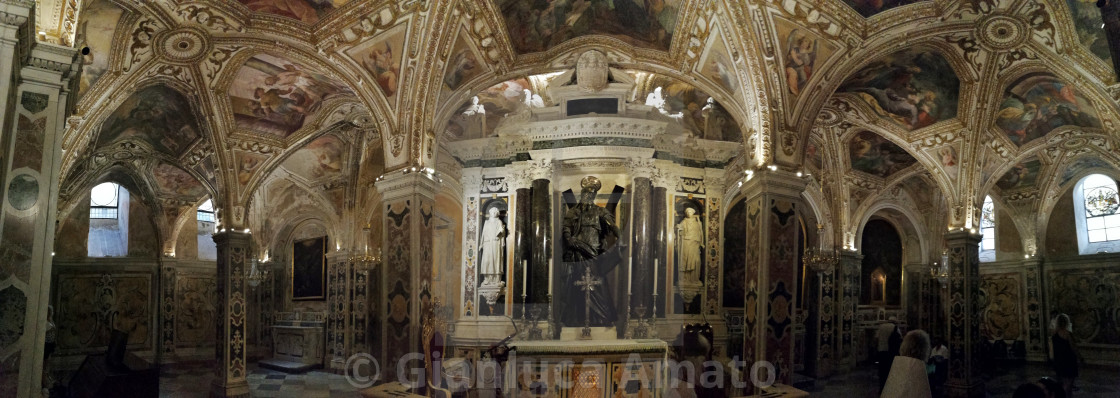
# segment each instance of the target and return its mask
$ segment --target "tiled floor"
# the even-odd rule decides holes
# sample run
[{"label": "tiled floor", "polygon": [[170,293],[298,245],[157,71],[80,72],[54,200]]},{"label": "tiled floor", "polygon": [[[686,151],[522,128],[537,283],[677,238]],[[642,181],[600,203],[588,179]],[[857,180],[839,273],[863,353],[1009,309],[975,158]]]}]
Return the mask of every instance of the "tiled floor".
[{"label": "tiled floor", "polygon": [[[305,374],[288,374],[258,367],[253,363],[249,368],[248,380],[252,397],[333,398],[359,398],[357,390],[347,382],[343,376],[317,371],[312,371]],[[207,398],[213,375],[213,368],[205,364],[166,366],[160,378],[160,398]]]},{"label": "tiled floor", "polygon": [[[811,395],[817,397],[878,398],[877,390],[878,388],[877,375],[873,366],[867,365],[847,374],[834,376],[825,381],[817,381],[816,386]],[[1053,371],[1044,364],[1030,364],[994,368],[991,376],[986,377],[985,387],[988,392],[988,397],[999,398],[1011,396],[1015,388],[1024,382],[1036,380],[1044,376],[1054,377]],[[1074,398],[1114,398],[1120,396],[1120,379],[1116,378],[1118,370],[1114,368],[1083,367],[1075,385],[1081,390],[1073,392]]]},{"label": "tiled floor", "polygon": [[[359,396],[354,388],[342,376],[316,371],[300,375],[292,375],[258,367],[253,363],[248,379],[253,397],[333,398],[338,397],[355,398]],[[165,366],[160,382],[160,398],[207,398],[213,372],[212,367],[206,364]],[[846,374],[834,376],[826,380],[817,381],[811,395],[815,397],[878,398],[875,368],[868,365]],[[1010,397],[1013,391],[1019,384],[1045,376],[1052,376],[1052,371],[1041,363],[996,368],[994,376],[987,377],[986,387],[989,398]],[[1118,371],[1114,368],[1087,367],[1082,369],[1077,385],[1080,389],[1073,394],[1077,398],[1112,398],[1120,396],[1120,380],[1115,377]]]}]

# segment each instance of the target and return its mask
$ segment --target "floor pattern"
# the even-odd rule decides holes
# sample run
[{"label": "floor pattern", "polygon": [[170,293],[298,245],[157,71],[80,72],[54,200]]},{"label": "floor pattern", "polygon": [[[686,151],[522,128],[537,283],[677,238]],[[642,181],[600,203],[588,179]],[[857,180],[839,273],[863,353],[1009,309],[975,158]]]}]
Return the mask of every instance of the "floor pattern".
[{"label": "floor pattern", "polygon": [[[867,365],[844,375],[837,375],[822,381],[817,381],[811,395],[815,397],[879,398],[878,391],[877,373],[874,366]],[[988,392],[987,396],[994,398],[1011,397],[1015,389],[1024,382],[1037,380],[1042,377],[1055,377],[1051,368],[1043,364],[1030,363],[1024,364],[995,367],[989,375],[985,377],[985,388]],[[1120,379],[1115,378],[1118,371],[1114,368],[1092,367],[1083,367],[1075,384],[1079,389],[1073,393],[1074,398],[1114,398],[1120,396]]]},{"label": "floor pattern", "polygon": [[[306,398],[358,398],[357,389],[349,384],[343,376],[317,371],[311,371],[305,374],[290,374],[258,367],[253,363],[249,369],[248,381],[251,397]],[[213,375],[213,368],[205,364],[165,366],[160,378],[160,398],[207,398]]]},{"label": "floor pattern", "polygon": [[[248,378],[252,397],[358,398],[358,392],[342,376],[314,370],[305,374],[289,374],[258,367],[252,364]],[[160,398],[207,398],[213,373],[212,367],[203,363],[196,364],[165,366],[161,375],[160,386]],[[838,375],[817,382],[811,392],[811,397],[878,398],[876,374],[873,366],[867,365],[843,375]],[[1041,364],[1026,364],[994,368],[993,375],[985,378],[989,398],[1009,397],[1019,384],[1045,376],[1052,376],[1051,368]],[[1112,398],[1120,396],[1120,380],[1115,377],[1117,370],[1113,368],[1084,367],[1077,382],[1079,390],[1074,393],[1074,398]]]}]

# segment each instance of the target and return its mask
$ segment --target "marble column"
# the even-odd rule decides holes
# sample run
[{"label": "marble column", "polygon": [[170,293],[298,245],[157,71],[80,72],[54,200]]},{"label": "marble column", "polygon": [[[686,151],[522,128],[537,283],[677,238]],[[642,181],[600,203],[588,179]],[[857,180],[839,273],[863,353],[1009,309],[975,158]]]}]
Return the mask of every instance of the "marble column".
[{"label": "marble column", "polygon": [[[551,182],[553,178],[554,166],[552,161],[548,159],[538,161],[533,161],[529,163],[527,174],[531,180],[529,193],[529,221],[528,225],[529,233],[522,238],[529,240],[530,256],[530,289],[533,295],[531,302],[538,303],[548,302],[549,266],[549,260],[554,258],[553,249],[556,245],[553,241],[552,198],[553,194]],[[556,285],[558,278],[552,277],[553,292],[559,291]],[[561,265],[557,259],[553,268],[558,270]],[[552,302],[557,302],[555,296]]]},{"label": "marble column", "polygon": [[211,386],[211,397],[249,397],[249,388],[246,378],[247,374],[246,367],[246,300],[247,296],[245,276],[251,258],[250,247],[251,236],[247,233],[231,230],[221,230],[213,234],[217,253],[217,289],[218,297],[216,318],[218,339],[215,349],[216,356],[215,373],[216,377]]},{"label": "marble column", "polygon": [[668,203],[668,183],[663,178],[660,182],[656,177],[651,202],[651,210],[653,215],[651,239],[651,260],[656,260],[659,265],[658,270],[649,274],[649,278],[658,277],[658,296],[657,315],[647,312],[647,316],[658,317],[664,317],[667,307],[666,303],[667,291],[665,287],[667,283],[666,266],[668,262],[667,250],[668,240],[668,217],[671,216]]},{"label": "marble column", "polygon": [[1100,9],[1109,46],[1115,75],[1118,81],[1120,78],[1120,0],[1098,0],[1096,3]]},{"label": "marble column", "polygon": [[71,90],[78,66],[76,50],[70,48],[35,42],[34,2],[26,1],[0,1],[0,121],[0,139],[0,320],[0,396],[38,397],[42,386],[43,359],[50,288],[60,168],[62,161],[61,145],[67,117],[71,108]]},{"label": "marble column", "polygon": [[433,232],[432,227],[432,208],[439,183],[438,177],[420,171],[410,172],[408,168],[383,175],[375,184],[382,197],[382,208],[385,212],[383,227],[383,266],[379,267],[379,286],[373,288],[374,293],[381,295],[383,306],[377,310],[382,316],[381,353],[370,353],[378,358],[381,367],[382,380],[398,380],[397,365],[400,359],[406,355],[421,350],[421,323],[431,296],[430,288],[433,262],[432,249]]},{"label": "marble column", "polygon": [[835,312],[836,322],[836,337],[835,344],[837,372],[847,372],[854,368],[857,361],[855,344],[858,344],[856,312],[858,306],[861,286],[860,281],[860,270],[863,256],[853,251],[841,251],[839,263],[835,271],[836,279],[836,298],[837,308]]},{"label": "marble column", "polygon": [[1031,361],[1044,362],[1048,356],[1047,344],[1048,340],[1048,324],[1043,314],[1042,277],[1042,259],[1038,257],[1030,257],[1023,260],[1022,266],[1026,289],[1026,298],[1027,338],[1027,359]]},{"label": "marble column", "polygon": [[829,269],[819,272],[806,268],[810,273],[809,278],[807,302],[817,304],[810,309],[806,325],[806,335],[810,337],[806,347],[806,368],[813,377],[822,378],[830,376],[836,364],[836,336],[834,332],[837,328],[837,309],[842,307],[834,304],[838,301],[836,282],[836,265]]},{"label": "marble column", "polygon": [[327,260],[327,305],[326,344],[328,359],[328,370],[335,373],[344,373],[347,359],[351,353],[349,349],[352,333],[350,321],[350,283],[352,279],[352,268],[347,251],[332,250],[328,247]]},{"label": "marble column", "polygon": [[979,244],[981,237],[964,231],[946,233],[945,237],[948,244],[949,258],[948,298],[949,302],[948,331],[948,346],[950,350],[949,377],[946,385],[950,397],[983,397],[985,393],[983,380],[980,375],[982,367],[981,349],[979,294],[981,280],[979,274]]},{"label": "marble column", "polygon": [[[747,209],[746,229],[747,233],[746,278],[746,319],[747,327],[744,346],[746,362],[766,361],[773,365],[777,372],[774,379],[777,383],[790,384],[792,380],[794,357],[794,295],[796,280],[797,255],[799,223],[798,213],[804,211],[800,196],[806,184],[805,180],[788,172],[768,170],[756,173],[743,186]],[[764,380],[769,376],[759,375]]]},{"label": "marble column", "polygon": [[[647,174],[643,176],[637,176],[633,179],[632,206],[633,216],[631,251],[632,275],[625,275],[628,268],[621,268],[621,279],[630,278],[631,293],[628,299],[630,312],[629,318],[639,318],[639,312],[644,316],[649,316],[652,309],[652,287],[655,269],[653,264],[654,256],[653,250],[656,232],[653,223],[654,215],[652,207],[652,184]],[[660,266],[666,264],[659,261]],[[626,316],[620,310],[620,315]]]},{"label": "marble column", "polygon": [[[918,263],[910,263],[903,266],[904,277],[903,298],[903,308],[906,312],[906,321],[910,330],[917,329],[928,329],[929,325],[921,322],[922,300],[922,282],[928,277],[929,265]],[[933,331],[927,330],[933,336]]]},{"label": "marble column", "polygon": [[[533,235],[532,230],[532,206],[531,181],[527,178],[511,178],[509,188],[513,193],[513,206],[514,213],[510,215],[513,223],[507,227],[513,238],[510,242],[513,249],[512,255],[515,273],[520,274],[523,262],[532,260]],[[532,290],[533,295],[531,302],[536,303],[542,303],[547,301],[547,284],[548,278],[547,271],[539,275],[534,275],[533,286],[541,288]],[[522,280],[519,275],[507,278],[507,286],[512,286],[515,280],[518,284]],[[517,300],[521,300],[518,295]]]}]

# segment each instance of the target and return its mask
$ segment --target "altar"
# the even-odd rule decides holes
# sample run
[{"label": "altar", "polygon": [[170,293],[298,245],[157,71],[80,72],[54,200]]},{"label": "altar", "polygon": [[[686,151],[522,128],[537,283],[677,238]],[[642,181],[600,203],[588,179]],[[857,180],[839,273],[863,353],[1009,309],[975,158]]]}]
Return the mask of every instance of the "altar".
[{"label": "altar", "polygon": [[560,341],[514,341],[510,342],[511,352],[505,372],[503,390],[510,396],[565,397],[626,397],[631,396],[662,397],[669,346],[665,341],[654,339],[638,339],[634,340]]}]

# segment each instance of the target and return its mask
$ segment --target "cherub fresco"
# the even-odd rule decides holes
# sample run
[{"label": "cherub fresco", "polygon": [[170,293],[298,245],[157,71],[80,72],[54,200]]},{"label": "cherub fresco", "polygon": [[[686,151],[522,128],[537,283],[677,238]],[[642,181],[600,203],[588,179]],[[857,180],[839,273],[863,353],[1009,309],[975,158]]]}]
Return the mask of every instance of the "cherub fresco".
[{"label": "cherub fresco", "polygon": [[800,94],[809,80],[812,76],[817,53],[817,41],[805,32],[795,28],[789,35],[786,40],[785,77],[790,93],[796,96]]},{"label": "cherub fresco", "polygon": [[1005,133],[1012,142],[1020,146],[1040,137],[1061,126],[1072,126],[1100,128],[1101,124],[1091,103],[1080,95],[1074,87],[1052,76],[1043,74],[1028,76],[1011,85],[1006,94],[995,119],[996,126]]},{"label": "cherub fresco", "polygon": [[873,112],[884,118],[901,125],[908,130],[916,130],[956,116],[960,82],[953,70],[942,56],[934,52],[917,50],[905,50],[869,64],[844,82],[837,92],[855,93],[872,107]]}]

